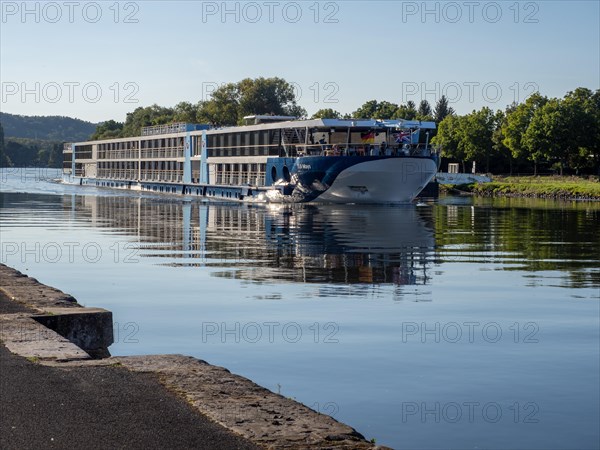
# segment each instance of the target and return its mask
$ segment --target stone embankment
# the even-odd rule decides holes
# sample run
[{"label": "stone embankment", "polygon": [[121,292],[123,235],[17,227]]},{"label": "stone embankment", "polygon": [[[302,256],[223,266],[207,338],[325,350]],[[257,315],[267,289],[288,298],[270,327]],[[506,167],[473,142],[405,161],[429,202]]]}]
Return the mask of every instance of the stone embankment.
[{"label": "stone embankment", "polygon": [[[110,357],[108,347],[113,343],[112,312],[103,309],[82,307],[70,296],[0,263],[0,344],[12,353],[11,358],[23,357],[36,364],[3,363],[7,366],[1,369],[23,371],[15,375],[20,380],[26,380],[33,367],[44,366],[76,376],[87,371],[110,371],[108,375],[104,372],[102,378],[110,379],[110,373],[122,374],[125,369],[128,377],[119,376],[119,386],[114,386],[115,391],[124,389],[123,383],[137,384],[136,379],[154,378],[160,382],[158,389],[166,389],[196,414],[225,429],[230,435],[228,439],[241,439],[251,447],[236,443],[234,448],[244,448],[303,449],[308,448],[331,449],[379,449],[352,428],[295,401],[272,392],[239,375],[232,374],[228,370],[191,357],[179,355],[124,356]],[[136,408],[135,413],[126,416],[129,420],[143,422],[139,416],[152,415],[150,411]],[[10,421],[11,409],[4,406],[0,420],[0,428],[3,421]],[[176,417],[160,417],[168,423],[182,420],[178,412]],[[90,411],[100,422],[103,418],[103,410]],[[200,445],[190,436],[188,444]],[[218,441],[227,447],[223,438],[219,436]],[[93,394],[93,386],[87,386],[88,390]],[[185,440],[185,436],[178,436],[179,441]]]}]

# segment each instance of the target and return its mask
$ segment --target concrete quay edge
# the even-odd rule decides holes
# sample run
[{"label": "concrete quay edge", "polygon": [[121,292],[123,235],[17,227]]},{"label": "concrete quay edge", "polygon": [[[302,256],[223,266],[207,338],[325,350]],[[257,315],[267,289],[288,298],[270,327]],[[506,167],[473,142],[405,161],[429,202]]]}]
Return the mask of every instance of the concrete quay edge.
[{"label": "concrete quay edge", "polygon": [[180,355],[109,356],[107,348],[113,341],[112,312],[99,308],[81,307],[73,297],[57,289],[45,285],[7,266],[0,264],[0,291],[9,299],[25,307],[29,311],[0,315],[0,341],[11,352],[44,365],[72,370],[81,367],[107,366],[122,367],[134,373],[150,373],[157,377],[165,388],[175,393],[201,414],[259,446],[268,449],[388,449],[369,442],[353,428],[326,415],[317,412],[300,403],[270,391],[241,376],[193,357]]}]

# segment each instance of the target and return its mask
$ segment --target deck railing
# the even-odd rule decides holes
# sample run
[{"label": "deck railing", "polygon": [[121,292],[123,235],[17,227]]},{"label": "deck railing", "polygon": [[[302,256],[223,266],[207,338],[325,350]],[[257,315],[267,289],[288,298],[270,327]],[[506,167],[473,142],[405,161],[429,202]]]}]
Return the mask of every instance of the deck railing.
[{"label": "deck railing", "polygon": [[137,175],[138,171],[137,169],[126,169],[104,168],[100,168],[98,171],[98,178],[118,179],[131,180],[137,179]]},{"label": "deck railing", "polygon": [[184,158],[184,148],[180,146],[175,147],[151,148],[141,149],[141,159],[151,159],[174,158]]},{"label": "deck railing", "polygon": [[181,183],[183,180],[183,171],[179,170],[141,170],[141,180],[144,181],[167,182],[177,182]]},{"label": "deck railing", "polygon": [[221,185],[244,185],[263,186],[265,182],[265,174],[261,172],[244,172],[222,171],[216,173],[214,184]]},{"label": "deck railing", "polygon": [[387,144],[383,146],[379,143],[375,144],[364,143],[360,144],[353,143],[347,144],[316,144],[306,145],[296,144],[287,146],[287,154],[292,157],[301,156],[381,156],[385,155],[390,156],[431,156],[432,150],[431,145],[419,144],[397,144],[391,145]]}]

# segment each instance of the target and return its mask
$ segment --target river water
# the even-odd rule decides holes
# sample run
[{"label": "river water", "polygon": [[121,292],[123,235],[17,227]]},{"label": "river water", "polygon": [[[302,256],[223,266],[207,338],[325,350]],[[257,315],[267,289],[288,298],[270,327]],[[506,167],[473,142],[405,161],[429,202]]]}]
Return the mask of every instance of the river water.
[{"label": "river water", "polygon": [[354,427],[367,438],[398,449],[486,448],[491,449],[590,449],[599,447],[600,361],[600,203],[442,197],[435,202],[403,207],[375,206],[240,205],[57,184],[51,180],[59,173],[49,169],[4,169],[1,173],[0,216],[1,262],[73,295],[81,304],[113,310],[116,343],[109,349],[113,355],[184,353],[226,368]]}]

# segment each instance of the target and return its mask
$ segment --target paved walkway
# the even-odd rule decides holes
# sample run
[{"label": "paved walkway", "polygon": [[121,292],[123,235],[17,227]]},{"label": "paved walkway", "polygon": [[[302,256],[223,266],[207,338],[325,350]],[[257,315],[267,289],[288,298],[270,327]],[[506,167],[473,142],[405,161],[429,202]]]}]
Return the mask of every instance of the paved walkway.
[{"label": "paved walkway", "polygon": [[[57,368],[44,366],[12,354],[0,343],[0,449],[81,448],[208,449],[259,449],[254,444],[234,434],[200,414],[185,402],[162,386],[156,377],[149,374],[133,373],[118,367],[95,367]],[[0,314],[27,312],[26,308],[0,294]]]}]

